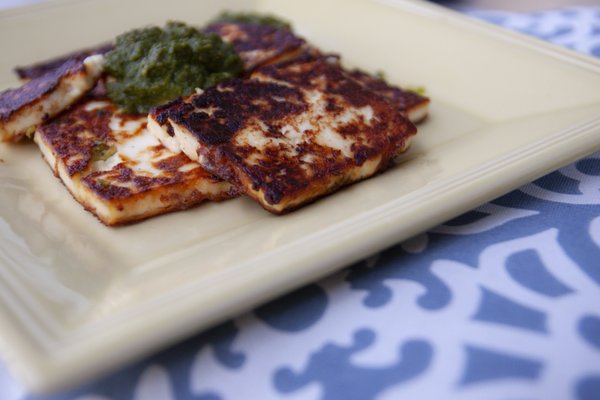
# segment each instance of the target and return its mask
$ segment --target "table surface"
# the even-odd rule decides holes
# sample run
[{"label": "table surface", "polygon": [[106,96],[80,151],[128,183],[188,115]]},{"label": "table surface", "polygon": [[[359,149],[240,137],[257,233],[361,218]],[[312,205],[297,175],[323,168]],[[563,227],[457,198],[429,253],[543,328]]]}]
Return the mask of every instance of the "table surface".
[{"label": "table surface", "polygon": [[[600,152],[578,161],[461,216],[337,273],[103,378],[66,392],[37,397],[25,392],[0,365],[0,399],[27,399],[336,399],[600,399]],[[469,15],[600,57],[600,7],[587,6],[528,13],[493,11],[466,11]],[[7,0],[6,6],[30,1]]]}]

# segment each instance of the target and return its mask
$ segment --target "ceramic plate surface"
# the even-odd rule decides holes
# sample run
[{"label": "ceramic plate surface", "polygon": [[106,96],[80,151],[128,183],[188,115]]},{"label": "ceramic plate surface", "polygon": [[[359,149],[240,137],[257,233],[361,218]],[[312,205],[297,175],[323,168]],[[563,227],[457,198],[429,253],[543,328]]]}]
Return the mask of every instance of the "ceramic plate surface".
[{"label": "ceramic plate surface", "polygon": [[105,41],[128,29],[175,19],[201,25],[224,9],[246,9],[272,12],[291,20],[299,33],[322,49],[342,54],[346,65],[384,73],[393,84],[425,86],[432,101],[430,118],[421,126],[410,150],[390,172],[352,186],[287,216],[272,216],[253,202],[243,198],[218,204],[209,204],[121,228],[106,228],[74,201],[41,158],[35,144],[0,144],[0,351],[6,363],[30,389],[49,391],[99,374],[326,274],[455,216],[600,148],[600,63],[587,57],[416,1],[326,0],[285,1],[108,0],[58,1],[0,13],[0,89],[18,84],[11,68]]}]

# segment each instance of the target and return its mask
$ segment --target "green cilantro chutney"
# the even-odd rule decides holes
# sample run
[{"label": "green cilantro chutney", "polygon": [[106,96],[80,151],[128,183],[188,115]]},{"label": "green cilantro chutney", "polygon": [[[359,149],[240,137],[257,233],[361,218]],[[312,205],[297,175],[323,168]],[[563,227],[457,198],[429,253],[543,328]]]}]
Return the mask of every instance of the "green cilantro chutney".
[{"label": "green cilantro chutney", "polygon": [[105,67],[108,74],[112,77],[107,84],[108,96],[126,112],[139,113],[147,113],[151,107],[163,104],[180,96],[186,96],[193,93],[196,88],[204,88],[215,85],[219,82],[239,75],[243,69],[243,63],[231,45],[224,42],[217,34],[205,34],[180,22],[168,22],[164,28],[154,27],[133,30],[117,37],[114,49],[107,54]]},{"label": "green cilantro chutney", "polygon": [[272,15],[246,12],[223,12],[212,22],[230,22],[245,23],[271,26],[284,29],[291,30],[291,26],[290,23]]}]

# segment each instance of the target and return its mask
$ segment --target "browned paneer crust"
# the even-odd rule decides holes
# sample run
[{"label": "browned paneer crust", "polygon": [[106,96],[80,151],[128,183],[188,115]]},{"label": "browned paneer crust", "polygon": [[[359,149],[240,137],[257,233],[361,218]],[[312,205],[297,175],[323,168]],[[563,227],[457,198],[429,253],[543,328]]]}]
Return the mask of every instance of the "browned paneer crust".
[{"label": "browned paneer crust", "polygon": [[296,56],[306,48],[305,40],[295,35],[291,30],[271,26],[247,23],[231,22],[217,22],[208,26],[204,31],[218,34],[225,41],[231,43],[236,51],[240,56],[244,64],[245,71],[251,71],[260,66],[288,60]]},{"label": "browned paneer crust", "polygon": [[160,138],[171,137],[188,156],[213,173],[236,184],[269,211],[279,214],[295,209],[352,182],[367,178],[390,167],[395,156],[407,148],[411,137],[416,133],[416,128],[391,102],[370,90],[340,67],[337,62],[330,62],[327,58],[308,55],[291,61],[257,69],[248,79],[229,81],[182,100],[175,101],[150,113],[154,130],[164,132]]},{"label": "browned paneer crust", "polygon": [[185,209],[206,200],[223,200],[236,196],[238,192],[233,186],[201,168],[199,164],[191,161],[184,154],[169,152],[146,128],[147,116],[120,113],[111,101],[88,98],[52,121],[39,127],[35,135],[35,141],[39,146],[45,159],[76,200],[107,225],[118,225],[132,222],[172,211]]},{"label": "browned paneer crust", "polygon": [[0,93],[0,141],[17,141],[34,132],[37,125],[48,120],[68,108],[92,89],[102,74],[102,56],[96,55],[87,58],[83,61],[77,60],[69,60],[56,69],[26,83],[22,87],[15,89],[10,89]]},{"label": "browned paneer crust", "polygon": [[64,64],[69,61],[81,62],[86,58],[92,55],[100,54],[102,55],[110,51],[113,47],[112,43],[106,43],[98,46],[73,52],[57,57],[28,65],[17,67],[14,70],[20,79],[25,80],[29,80],[38,78],[60,67]]},{"label": "browned paneer crust", "polygon": [[403,89],[399,87],[391,85],[384,80],[376,76],[372,75],[357,69],[350,72],[352,77],[362,83],[368,88],[378,94],[388,99],[405,115],[414,123],[418,123],[424,120],[427,116],[430,99],[413,91]]}]

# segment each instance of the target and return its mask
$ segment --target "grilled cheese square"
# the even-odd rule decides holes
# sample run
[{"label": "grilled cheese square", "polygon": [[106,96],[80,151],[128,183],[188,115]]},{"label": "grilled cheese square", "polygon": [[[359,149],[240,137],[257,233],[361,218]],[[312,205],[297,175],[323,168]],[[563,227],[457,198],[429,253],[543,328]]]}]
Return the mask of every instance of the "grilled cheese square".
[{"label": "grilled cheese square", "polygon": [[102,72],[103,59],[101,55],[93,55],[84,60],[76,59],[70,59],[58,67],[26,83],[22,87],[15,89],[10,89],[0,93],[0,141],[19,141],[25,136],[33,132],[38,124],[48,120],[68,108],[92,89],[100,77]]},{"label": "grilled cheese square", "polygon": [[[429,110],[430,99],[413,91],[404,89],[390,84],[380,77],[357,69],[348,72],[349,76],[359,82],[368,89],[391,102],[396,108],[412,122],[417,124],[425,120],[428,114]],[[306,58],[325,57],[330,64],[337,64],[341,66],[339,56],[334,54],[321,55],[317,49],[310,48],[297,58]]]},{"label": "grilled cheese square", "polygon": [[230,43],[239,55],[243,62],[245,71],[251,71],[260,66],[288,60],[298,55],[306,48],[305,41],[295,35],[291,30],[265,25],[249,23],[231,22],[218,22],[210,25],[204,29],[205,32],[216,33],[226,42]]},{"label": "grilled cheese square", "polygon": [[417,93],[394,86],[377,77],[359,70],[353,70],[350,74],[355,79],[360,82],[368,88],[383,97],[387,99],[393,104],[406,116],[414,123],[422,122],[426,118],[428,114],[430,99]]},{"label": "grilled cheese square", "polygon": [[231,185],[206,171],[182,154],[175,154],[164,147],[146,128],[147,116],[122,114],[117,111],[116,106],[107,100],[89,99],[80,103],[54,120],[39,127],[33,139],[39,146],[45,159],[76,200],[108,226],[128,223],[171,211],[184,209],[206,200],[222,200],[235,196],[236,192]]},{"label": "grilled cheese square", "polygon": [[295,209],[344,185],[369,177],[390,167],[395,156],[406,149],[417,129],[393,105],[354,79],[336,63],[329,62],[324,58],[309,57],[257,70],[248,80],[232,80],[155,110],[149,115],[155,130],[162,128],[161,138],[169,137],[191,158],[213,173],[236,184],[269,211],[279,214]]},{"label": "grilled cheese square", "polygon": [[93,55],[102,55],[113,49],[113,44],[102,44],[102,45],[73,52],[54,58],[15,68],[14,71],[21,80],[26,81],[40,77],[59,68],[64,64],[68,62],[80,62]]}]

